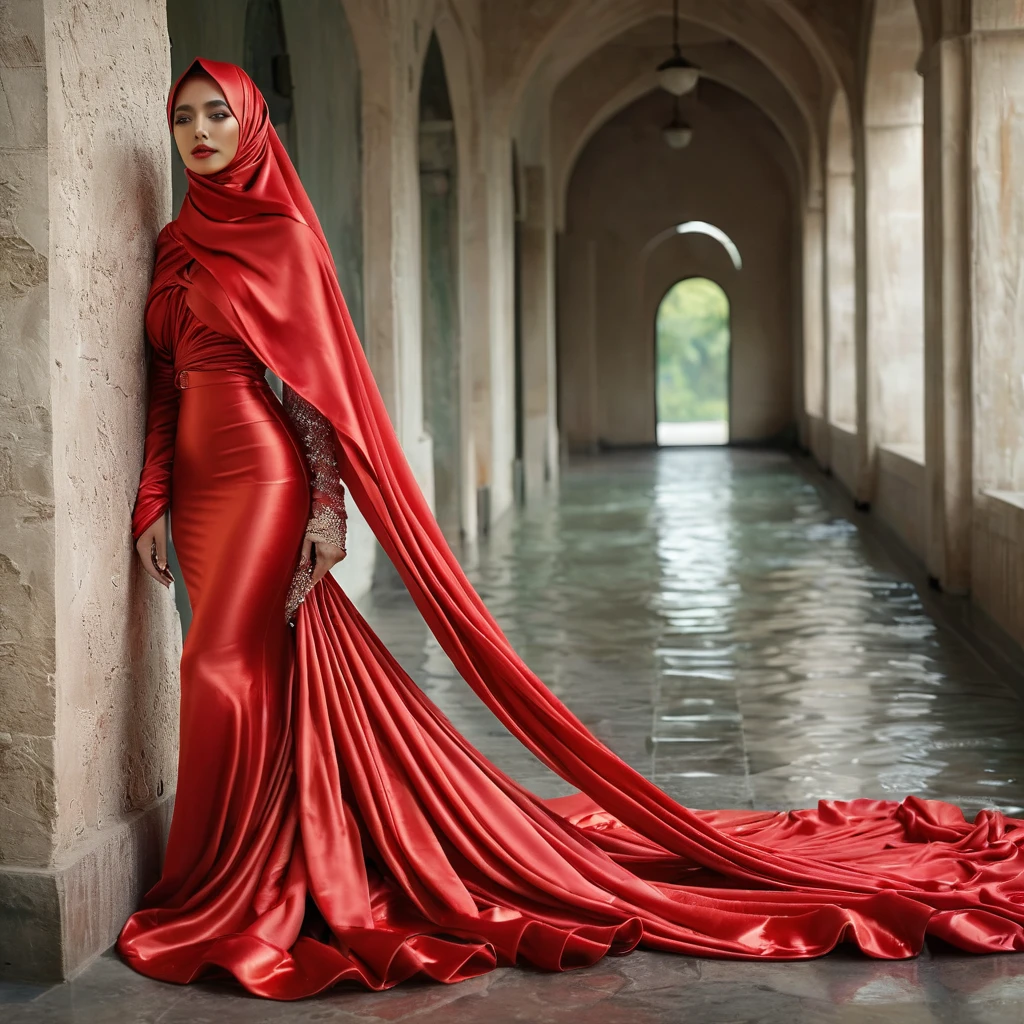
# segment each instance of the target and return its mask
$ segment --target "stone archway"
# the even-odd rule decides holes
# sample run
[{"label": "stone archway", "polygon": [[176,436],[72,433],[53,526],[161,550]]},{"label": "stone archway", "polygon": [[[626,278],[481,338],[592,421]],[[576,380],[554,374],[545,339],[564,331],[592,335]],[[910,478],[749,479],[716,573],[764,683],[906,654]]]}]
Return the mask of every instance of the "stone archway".
[{"label": "stone archway", "polygon": [[[700,103],[691,106],[695,136],[690,150],[669,151],[661,136],[665,103],[658,93],[640,99],[597,131],[576,163],[568,194],[566,230],[559,240],[559,290],[558,373],[561,429],[570,452],[656,443],[654,327],[657,308],[669,288],[684,277],[709,277],[727,289],[732,307],[731,439],[739,442],[768,440],[789,430],[793,415],[793,268],[778,254],[793,252],[793,207],[799,200],[793,188],[792,155],[770,121],[749,101],[715,83],[702,83]],[[742,256],[742,271],[721,241],[708,234],[677,230],[692,221],[705,221],[733,239]]]},{"label": "stone archway", "polygon": [[696,276],[679,281],[670,288],[659,305],[655,323],[657,442],[658,446],[725,445],[729,439],[730,351],[730,302],[724,289],[712,279]]},{"label": "stone archway", "polygon": [[489,205],[492,201],[493,179],[481,142],[484,136],[482,66],[463,13],[453,3],[439,3],[433,17],[433,28],[423,49],[417,45],[421,76],[429,53],[435,46],[440,54],[454,134],[453,156],[458,174],[452,204],[452,244],[459,329],[458,389],[459,423],[458,446],[459,518],[462,536],[470,538],[487,531],[493,516],[511,502],[511,454],[505,455],[506,434],[502,415],[512,407],[505,389],[491,382],[505,379],[504,366],[497,370],[500,332],[496,330],[492,298],[491,253],[487,245]]}]

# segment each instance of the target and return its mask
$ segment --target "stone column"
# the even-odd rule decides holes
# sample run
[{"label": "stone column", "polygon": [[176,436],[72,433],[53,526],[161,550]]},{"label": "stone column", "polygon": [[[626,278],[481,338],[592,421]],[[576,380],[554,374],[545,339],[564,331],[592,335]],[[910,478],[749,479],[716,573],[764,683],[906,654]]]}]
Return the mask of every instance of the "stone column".
[{"label": "stone column", "polygon": [[920,119],[914,116],[867,126],[867,194],[869,231],[867,240],[868,362],[868,409],[873,437],[880,443],[922,444],[924,428],[923,391],[923,238],[921,183],[922,131]]},{"label": "stone column", "polygon": [[826,367],[828,420],[848,428],[856,424],[855,335],[856,310],[855,287],[854,216],[855,198],[852,168],[839,157],[830,167],[827,182],[826,226],[827,248],[826,269],[827,343],[827,360]]},{"label": "stone column", "polygon": [[525,220],[521,226],[522,364],[522,409],[518,412],[523,418],[523,467],[527,494],[535,493],[540,486],[557,475],[557,432],[555,422],[554,307],[554,234],[545,168],[526,167],[524,175],[526,185]]},{"label": "stone column", "polygon": [[825,323],[826,268],[825,263],[825,220],[820,197],[805,209],[803,229],[803,314],[804,330],[803,407],[807,417],[807,444],[819,465],[825,469],[829,464],[827,400],[827,361]]},{"label": "stone column", "polygon": [[0,677],[0,978],[45,981],[65,978],[108,945],[157,873],[176,756],[176,681],[180,634],[171,596],[141,571],[130,540],[130,518],[141,461],[146,406],[142,311],[152,267],[154,237],[170,211],[169,140],[163,112],[170,67],[163,2],[143,0],[126,9],[114,0],[8,0],[0,9],[0,256],[0,420],[0,501],[0,631],[4,667]]},{"label": "stone column", "polygon": [[972,490],[971,455],[970,265],[968,212],[969,82],[968,42],[960,38],[940,40],[923,55],[925,158],[925,356],[926,418],[925,451],[927,494],[927,567],[930,574],[947,592],[964,593],[969,589]]},{"label": "stone column", "polygon": [[992,4],[988,18],[981,10],[971,41],[971,250],[970,259],[974,340],[974,490],[1024,491],[1024,391],[1020,385],[1024,371],[1024,295],[1019,285],[1024,269],[1024,195],[1020,186],[1024,155],[1024,9],[1019,5]]},{"label": "stone column", "polygon": [[482,142],[485,173],[486,233],[489,302],[487,328],[488,344],[481,356],[488,364],[478,377],[489,386],[474,394],[475,403],[489,393],[490,407],[486,410],[489,427],[476,434],[474,443],[489,459],[489,476],[480,480],[481,530],[496,521],[514,502],[513,486],[515,457],[515,274],[515,228],[513,178],[513,155],[510,135],[493,127],[505,123],[491,107],[489,127]]},{"label": "stone column", "polygon": [[561,235],[559,249],[558,329],[557,333],[561,421],[560,431],[567,454],[593,452],[597,450],[600,433],[598,406],[598,354],[596,342],[597,276],[596,247],[594,241],[576,231]]},{"label": "stone column", "polygon": [[491,399],[492,391],[489,319],[491,274],[487,225],[487,180],[480,168],[480,156],[475,151],[468,167],[460,175],[460,241],[459,282],[462,335],[460,370],[462,421],[461,517],[466,538],[472,538],[489,530],[490,490],[494,469]]},{"label": "stone column", "polygon": [[464,527],[462,520],[463,422],[461,373],[463,364],[459,317],[458,218],[458,182],[454,123],[447,119],[421,122],[419,157],[420,179],[423,319],[422,328],[424,421],[432,441],[435,515],[448,540],[457,542]]},{"label": "stone column", "polygon": [[870,363],[868,355],[868,277],[867,264],[868,208],[866,192],[866,131],[861,110],[852,111],[852,129],[855,201],[854,212],[854,260],[855,266],[854,289],[855,294],[854,315],[856,403],[856,478],[853,495],[855,505],[861,509],[868,509],[873,498],[877,444],[873,420],[869,416],[868,384]]},{"label": "stone column", "polygon": [[974,25],[970,40],[970,272],[972,340],[972,396],[973,450],[971,566],[971,592],[978,604],[1018,640],[1024,640],[1024,439],[1024,292],[1019,285],[1024,276],[1024,197],[1020,186],[1024,155],[1024,8],[1018,3],[994,0],[973,6]]}]

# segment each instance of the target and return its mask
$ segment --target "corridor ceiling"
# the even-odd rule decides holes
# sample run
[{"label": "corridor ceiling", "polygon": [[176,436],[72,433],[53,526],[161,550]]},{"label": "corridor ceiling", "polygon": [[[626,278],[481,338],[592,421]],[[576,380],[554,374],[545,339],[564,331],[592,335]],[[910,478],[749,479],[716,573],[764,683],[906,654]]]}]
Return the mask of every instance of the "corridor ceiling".
[{"label": "corridor ceiling", "polygon": [[[485,38],[495,41],[489,61],[497,98],[497,113],[513,127],[521,156],[528,162],[538,159],[550,138],[556,195],[561,206],[574,162],[591,135],[618,112],[655,87],[654,68],[670,51],[672,0],[522,0],[516,4],[488,0]],[[820,201],[822,150],[838,90],[850,97],[852,117],[857,120],[869,39],[876,6],[875,0],[680,0],[681,42],[684,55],[702,68],[703,76],[730,88],[756,104],[775,127],[792,152],[801,186],[812,205]],[[967,15],[968,0],[905,0],[915,4],[926,42],[957,28]]]}]

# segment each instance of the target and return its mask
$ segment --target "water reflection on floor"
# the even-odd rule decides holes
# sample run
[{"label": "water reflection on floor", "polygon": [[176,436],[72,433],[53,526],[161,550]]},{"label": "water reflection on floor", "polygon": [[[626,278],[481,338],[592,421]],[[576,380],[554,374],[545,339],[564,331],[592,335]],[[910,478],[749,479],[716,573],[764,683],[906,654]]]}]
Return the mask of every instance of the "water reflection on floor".
[{"label": "water reflection on floor", "polygon": [[[555,495],[503,520],[486,545],[466,559],[473,580],[526,661],[616,752],[693,807],[791,807],[812,805],[818,798],[900,797],[909,792],[954,801],[970,811],[995,805],[1017,813],[1024,804],[1024,705],[968,637],[934,622],[917,592],[879,548],[825,502],[809,478],[785,455],[712,449],[601,457],[571,465]],[[809,963],[729,963],[642,952],[558,976],[511,968],[453,987],[412,984],[382,995],[339,990],[297,1005],[262,1004],[210,983],[184,989],[148,982],[106,954],[78,980],[0,1013],[10,1023],[81,1022],[386,1021],[503,1022],[615,1024],[762,1022],[1001,1022],[1024,1020],[1024,954],[973,958],[931,948],[913,962],[879,962],[845,951]],[[400,586],[382,585],[362,606],[389,646],[463,731],[496,762],[544,796],[570,791],[509,737],[451,669]]]},{"label": "water reflection on floor", "polygon": [[[502,524],[469,572],[525,661],[618,753],[689,805],[697,807],[794,807],[812,805],[820,798],[900,798],[908,792],[955,801],[970,812],[994,805],[1018,814],[1024,806],[1024,703],[965,641],[935,625],[913,587],[867,544],[849,520],[827,509],[816,488],[787,455],[761,452],[694,450],[599,458],[573,465],[564,475],[557,500],[539,502]],[[547,795],[565,790],[498,727],[452,670],[401,591],[378,593],[366,611],[418,680],[502,766]]]}]

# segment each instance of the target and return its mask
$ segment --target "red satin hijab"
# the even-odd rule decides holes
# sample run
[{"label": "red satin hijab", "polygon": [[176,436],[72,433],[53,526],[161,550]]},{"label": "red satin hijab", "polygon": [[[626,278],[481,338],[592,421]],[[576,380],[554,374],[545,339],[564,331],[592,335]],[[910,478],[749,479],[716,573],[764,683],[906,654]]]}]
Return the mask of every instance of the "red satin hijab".
[{"label": "red satin hijab", "polygon": [[[765,889],[765,917],[778,890],[803,891],[807,906],[840,904],[887,890],[905,915],[932,918],[929,930],[978,951],[1022,947],[1021,915],[1006,884],[1017,871],[1009,848],[1000,871],[996,849],[977,850],[975,884],[964,887],[962,866],[969,844],[936,808],[949,842],[923,843],[937,827],[925,801],[855,803],[865,816],[855,828],[823,808],[792,820],[787,841],[769,844],[739,837],[676,802],[607,748],[549,691],[516,654],[463,573],[443,537],[406,461],[371,373],[338,284],[334,262],[312,206],[270,121],[266,103],[250,77],[234,65],[198,58],[185,73],[204,70],[218,83],[241,126],[239,149],[229,167],[209,177],[188,173],[189,190],[177,218],[160,233],[152,295],[174,284],[175,273],[191,258],[205,272],[193,275],[194,284],[264,364],[327,417],[336,431],[343,480],[360,510],[401,575],[424,618],[461,675],[507,728],[558,774],[648,841],[730,880],[723,885]],[[996,848],[1005,826],[992,819]],[[169,124],[180,78],[167,102]],[[992,861],[993,876],[986,879],[985,861]]]}]

